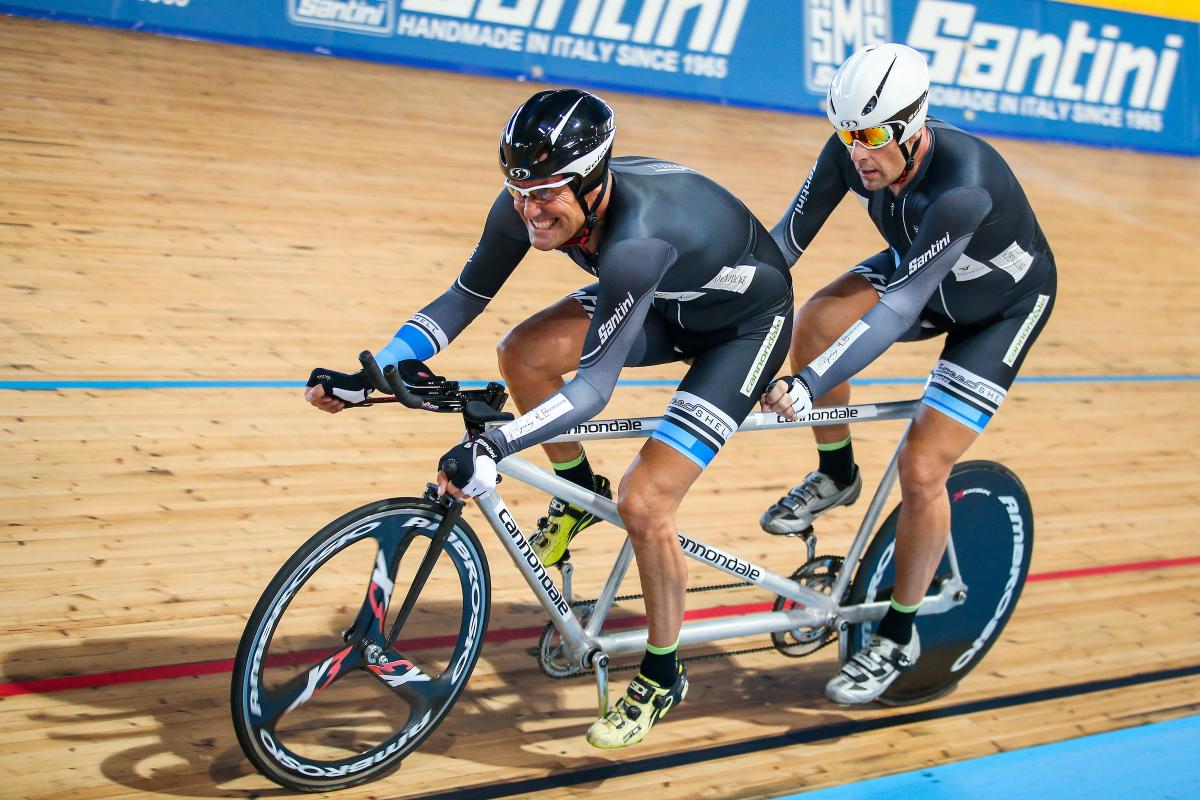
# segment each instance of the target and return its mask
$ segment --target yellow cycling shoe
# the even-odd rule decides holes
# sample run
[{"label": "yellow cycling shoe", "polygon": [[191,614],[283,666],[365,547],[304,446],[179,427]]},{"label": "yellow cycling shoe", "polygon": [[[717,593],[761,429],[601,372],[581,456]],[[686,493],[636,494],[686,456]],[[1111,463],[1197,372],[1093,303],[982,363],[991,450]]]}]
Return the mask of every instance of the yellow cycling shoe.
[{"label": "yellow cycling shoe", "polygon": [[666,688],[640,674],[630,683],[626,693],[605,716],[597,720],[590,726],[586,737],[589,744],[601,749],[616,749],[642,742],[656,722],[687,697],[688,683],[684,667],[680,664],[678,677],[674,684]]},{"label": "yellow cycling shoe", "polygon": [[[602,520],[589,512],[556,497],[551,500],[547,516],[538,519],[537,530],[528,538],[531,548],[545,567],[557,565],[566,555],[570,543],[577,534]],[[593,479],[593,491],[611,500],[611,486],[609,480],[602,476],[596,475]]]}]

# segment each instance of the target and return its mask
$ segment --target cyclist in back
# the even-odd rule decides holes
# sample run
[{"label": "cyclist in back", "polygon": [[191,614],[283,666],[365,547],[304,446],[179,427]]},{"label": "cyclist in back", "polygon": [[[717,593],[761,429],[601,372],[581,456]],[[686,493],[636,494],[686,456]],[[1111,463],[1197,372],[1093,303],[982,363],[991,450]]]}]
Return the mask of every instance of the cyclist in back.
[{"label": "cyclist in back", "polygon": [[[382,364],[395,364],[403,377],[418,384],[428,371],[422,362],[448,345],[487,305],[530,249],[561,251],[597,280],[521,323],[505,337],[498,350],[501,370],[522,417],[452,449],[439,461],[439,488],[456,496],[480,496],[495,488],[498,460],[545,441],[594,416],[607,404],[623,367],[687,360],[691,363],[666,409],[664,422],[647,441],[622,479],[617,507],[634,546],[649,620],[649,638],[639,674],[610,712],[590,726],[587,741],[600,748],[615,748],[641,742],[656,721],[686,697],[687,678],[676,654],[684,607],[687,567],[677,539],[676,510],[690,487],[747,415],[785,358],[792,313],[791,281],[781,253],[768,232],[736,198],[714,182],[681,165],[659,159],[610,156],[616,129],[611,108],[594,95],[575,90],[539,91],[517,109],[501,133],[499,158],[506,186],[493,203],[476,248],[449,289],[407,321],[376,358]],[[582,510],[556,499],[530,543],[546,565],[560,562],[573,536],[592,522]],[[369,389],[364,376],[316,370],[305,398],[329,413],[364,399]],[[568,479],[608,496],[607,481],[594,475],[579,444],[545,445],[556,472]],[[578,374],[566,385],[561,376],[574,369]]]},{"label": "cyclist in back", "polygon": [[[825,690],[835,703],[865,703],[878,697],[921,653],[914,618],[944,551],[950,528],[950,508],[945,486],[951,469],[996,412],[1053,308],[1056,286],[1055,260],[1020,185],[1002,157],[984,141],[926,115],[930,76],[923,56],[902,44],[881,44],[859,49],[840,67],[829,87],[827,113],[835,129],[787,212],[771,232],[791,265],[795,263],[847,191],[855,194],[888,245],[818,292],[796,312],[791,357],[792,375],[774,382],[762,405],[791,418],[818,406],[846,404],[850,395],[848,380],[894,343],[946,334],[945,344],[899,457],[902,502],[895,549],[896,583],[889,610],[864,650],[850,659]],[[761,516],[762,528],[773,534],[805,533],[820,512],[856,501],[863,484],[853,457],[848,424],[815,427],[819,467]]]}]

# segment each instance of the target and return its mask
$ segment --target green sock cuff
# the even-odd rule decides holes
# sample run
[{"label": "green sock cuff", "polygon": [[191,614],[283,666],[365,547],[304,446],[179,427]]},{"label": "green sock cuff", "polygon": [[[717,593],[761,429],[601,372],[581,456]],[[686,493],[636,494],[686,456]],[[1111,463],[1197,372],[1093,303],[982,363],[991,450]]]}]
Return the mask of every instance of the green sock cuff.
[{"label": "green sock cuff", "polygon": [[898,603],[894,598],[890,600],[890,607],[902,613],[914,613],[920,608],[920,601],[916,605],[908,606]]},{"label": "green sock cuff", "polygon": [[655,655],[667,655],[677,650],[679,643],[679,639],[677,639],[675,643],[666,647],[660,647],[652,645],[648,643],[646,647],[647,651]]},{"label": "green sock cuff", "polygon": [[586,460],[586,454],[582,447],[578,456],[574,459],[566,462],[558,463],[552,461],[551,464],[552,468],[556,471],[568,470],[581,464]]},{"label": "green sock cuff", "polygon": [[848,435],[845,439],[839,442],[831,443],[817,443],[817,451],[832,451],[840,449],[850,444],[851,440],[851,436]]}]

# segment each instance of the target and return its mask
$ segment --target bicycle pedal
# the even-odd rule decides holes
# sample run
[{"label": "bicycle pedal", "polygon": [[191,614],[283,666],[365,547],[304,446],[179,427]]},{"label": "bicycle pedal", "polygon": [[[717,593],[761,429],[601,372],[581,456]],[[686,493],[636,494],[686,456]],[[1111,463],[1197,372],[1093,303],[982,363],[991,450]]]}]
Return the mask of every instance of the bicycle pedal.
[{"label": "bicycle pedal", "polygon": [[791,533],[781,534],[783,536],[800,539],[804,543],[807,552],[808,560],[812,561],[816,556],[817,539],[814,528],[811,524],[807,529]]},{"label": "bicycle pedal", "polygon": [[814,528],[811,524],[809,527],[801,531],[785,532],[763,531],[769,535],[780,538],[805,538],[814,536]]}]

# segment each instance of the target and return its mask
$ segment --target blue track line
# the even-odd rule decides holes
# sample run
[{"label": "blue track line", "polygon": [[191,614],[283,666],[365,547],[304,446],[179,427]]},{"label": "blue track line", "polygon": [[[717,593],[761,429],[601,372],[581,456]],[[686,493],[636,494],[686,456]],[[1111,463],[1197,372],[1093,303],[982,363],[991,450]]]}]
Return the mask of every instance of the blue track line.
[{"label": "blue track line", "polygon": [[1165,800],[1200,797],[1200,754],[1196,744],[1200,729],[1200,716],[1194,716],[1078,738],[865,781],[781,797],[776,800],[868,800],[913,797],[923,800],[1041,800],[1045,798],[1129,798]]},{"label": "blue track line", "polygon": [[[500,783],[495,782],[419,796],[405,795],[409,800],[495,800],[528,796],[543,791],[595,784],[614,778],[640,775],[717,761],[753,753],[776,752],[799,745],[834,742],[849,737],[882,730],[902,731],[907,727],[935,720],[966,718],[979,714],[1129,687],[1200,676],[1200,664],[1028,691],[931,708],[927,707],[865,719],[848,715],[841,721],[773,734],[752,737],[746,740],[639,758],[631,757],[597,763],[596,759],[580,759],[580,766],[572,768],[569,758],[546,775]],[[1139,774],[1155,768],[1156,760],[1111,758],[1111,762]],[[1040,798],[1086,798],[1090,800],[1108,800],[1109,794],[1044,793]],[[906,797],[925,798],[920,792],[904,795],[875,795],[871,798]],[[1029,800],[1025,797],[986,796],[983,800]],[[1182,737],[1179,747],[1194,747],[1195,737]],[[1144,797],[1133,793],[1114,796],[1125,800]],[[975,800],[975,795],[959,794],[955,799]],[[1174,799],[1195,798],[1195,794],[1178,794]]]},{"label": "blue track line", "polygon": [[[301,381],[279,380],[180,380],[58,380],[30,381],[0,380],[0,390],[37,391],[52,391],[78,389],[101,390],[290,388],[298,388],[305,385]],[[1151,383],[1200,381],[1200,374],[1148,374],[1141,375],[1021,376],[1016,379],[1021,383],[1063,384],[1070,383]],[[675,379],[622,379],[617,385],[624,388],[675,387],[679,381]],[[856,385],[923,385],[926,378],[861,378],[853,380]],[[487,381],[477,380],[462,380],[459,385],[469,388],[484,387]]]}]

